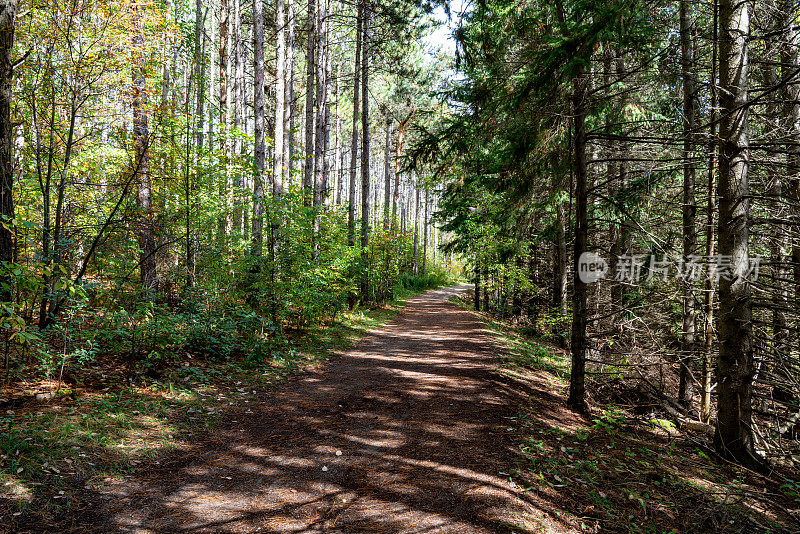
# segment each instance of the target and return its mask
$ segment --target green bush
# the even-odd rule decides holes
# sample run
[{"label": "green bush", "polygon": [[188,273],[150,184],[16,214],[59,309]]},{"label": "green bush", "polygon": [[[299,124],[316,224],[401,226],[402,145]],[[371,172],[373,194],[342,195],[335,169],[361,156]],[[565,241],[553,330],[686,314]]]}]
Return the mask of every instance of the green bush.
[{"label": "green bush", "polygon": [[418,291],[440,287],[448,285],[450,281],[448,274],[443,271],[435,270],[423,276],[410,274],[400,275],[399,280],[400,284],[404,289]]}]

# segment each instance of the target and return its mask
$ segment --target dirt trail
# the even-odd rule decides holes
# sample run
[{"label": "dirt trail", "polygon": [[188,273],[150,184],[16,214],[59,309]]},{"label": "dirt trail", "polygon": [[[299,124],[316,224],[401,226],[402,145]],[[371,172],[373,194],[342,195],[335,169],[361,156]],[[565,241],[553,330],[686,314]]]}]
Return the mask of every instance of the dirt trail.
[{"label": "dirt trail", "polygon": [[348,353],[333,358],[312,373],[307,373],[267,392],[251,412],[231,416],[215,434],[172,463],[164,463],[107,489],[101,531],[144,532],[209,532],[398,533],[557,531],[563,528],[538,511],[503,472],[514,460],[514,440],[508,435],[517,406],[530,391],[499,373],[493,357],[497,348],[475,315],[446,302],[449,297],[468,288],[463,286],[429,292],[409,301],[407,308],[386,326],[371,333]]}]

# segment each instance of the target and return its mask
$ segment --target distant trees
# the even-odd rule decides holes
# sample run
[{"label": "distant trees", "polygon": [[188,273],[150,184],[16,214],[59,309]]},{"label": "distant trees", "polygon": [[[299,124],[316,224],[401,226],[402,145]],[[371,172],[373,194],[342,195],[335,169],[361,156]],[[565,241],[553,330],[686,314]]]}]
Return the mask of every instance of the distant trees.
[{"label": "distant trees", "polygon": [[[333,317],[344,306],[381,304],[412,270],[412,227],[414,185],[387,170],[403,168],[403,152],[387,153],[383,141],[383,118],[370,115],[370,100],[380,102],[381,109],[431,109],[428,91],[416,91],[413,99],[396,91],[404,78],[438,77],[440,72],[424,58],[418,39],[425,31],[417,5],[391,0],[353,5],[336,0],[314,0],[307,13],[291,0],[283,0],[267,10],[263,1],[219,0],[187,3],[116,0],[93,1],[31,3],[19,19],[16,2],[0,3],[0,223],[0,295],[4,341],[10,348],[8,366],[30,364],[30,354],[47,354],[51,329],[80,304],[87,317],[112,315],[123,324],[146,325],[154,316],[204,309],[212,316],[236,307],[249,319],[246,337],[277,344],[287,323],[302,329]],[[388,183],[398,208],[389,213],[387,197],[372,199],[371,192]],[[264,36],[274,24],[276,40]],[[397,132],[386,130],[390,145]]]}]

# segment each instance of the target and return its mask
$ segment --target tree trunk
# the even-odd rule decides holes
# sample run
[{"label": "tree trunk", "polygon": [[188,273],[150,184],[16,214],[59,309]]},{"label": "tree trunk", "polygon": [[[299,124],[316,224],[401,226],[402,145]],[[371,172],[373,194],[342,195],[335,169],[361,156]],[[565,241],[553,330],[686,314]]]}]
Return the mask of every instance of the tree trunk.
[{"label": "tree trunk", "polygon": [[719,281],[719,306],[718,329],[720,345],[718,360],[718,411],[715,444],[720,453],[750,467],[761,468],[765,463],[754,451],[751,413],[752,385],[753,378],[752,305],[747,274],[750,265],[748,236],[749,185],[748,178],[749,156],[748,121],[748,53],[747,40],[749,36],[748,3],[732,0],[721,0],[720,5],[721,38],[720,47],[720,101],[722,113],[720,128],[719,189],[719,255],[730,260],[730,276],[722,276]]},{"label": "tree trunk", "polygon": [[[717,58],[718,6],[715,1],[713,8],[712,25],[712,63],[710,84],[711,96],[711,111],[708,174],[706,257],[711,258],[715,253],[715,242],[716,234],[715,230],[716,196],[716,167],[718,142],[717,135],[718,110],[717,85]],[[713,328],[714,300],[714,279],[709,276],[705,282],[705,332],[701,384],[701,396],[700,419],[704,423],[709,423],[711,412],[711,399],[713,356],[712,352],[714,336]]]},{"label": "tree trunk", "polygon": [[483,311],[488,313],[490,310],[490,294],[489,290],[490,286],[489,274],[488,261],[485,261],[483,268],[483,279],[484,283],[483,292]]},{"label": "tree trunk", "polygon": [[[217,90],[217,86],[214,54],[212,53],[209,58],[209,83],[208,87],[209,95],[208,118],[208,126],[207,145],[208,151],[214,150],[214,130],[215,108],[212,100]],[[209,33],[208,42],[212,44],[212,51],[216,40],[214,8],[214,0],[210,2],[209,16],[210,15]]]},{"label": "tree trunk", "polygon": [[202,149],[204,140],[203,135],[204,120],[205,86],[206,65],[205,56],[205,31],[204,33],[205,20],[208,10],[203,13],[202,6],[202,0],[196,0],[195,9],[195,62],[200,65],[199,77],[197,83],[196,109],[197,123],[196,139],[195,143],[198,154]]},{"label": "tree trunk", "polygon": [[413,245],[413,254],[412,265],[414,276],[418,275],[419,260],[418,262],[419,254],[418,255],[419,245],[419,224],[420,202],[420,191],[419,182],[415,186],[415,204],[413,218],[414,216]]},{"label": "tree trunk", "polygon": [[562,200],[558,200],[556,208],[556,218],[555,222],[556,228],[556,240],[554,246],[554,267],[552,303],[553,307],[565,313],[567,309],[567,292],[568,284],[567,251],[565,229],[567,222]]},{"label": "tree trunk", "polygon": [[[683,227],[683,260],[688,260],[696,251],[697,238],[695,224],[696,215],[695,182],[696,174],[693,156],[696,121],[695,116],[695,101],[694,64],[689,13],[689,0],[680,0],[680,16],[681,66],[682,73],[683,91],[683,203],[682,211]],[[680,371],[678,402],[686,409],[691,408],[693,393],[692,363],[694,358],[696,327],[696,313],[694,301],[693,281],[687,277],[683,282],[683,324],[681,340]]]},{"label": "tree trunk", "polygon": [[399,192],[400,170],[400,165],[402,150],[404,131],[406,125],[413,115],[413,111],[411,111],[404,120],[400,121],[397,131],[397,140],[395,149],[394,182],[394,192],[392,200],[392,229],[397,230],[396,220],[397,216],[397,204]]},{"label": "tree trunk", "polygon": [[[797,236],[797,230],[800,220],[800,90],[797,84],[796,71],[798,67],[798,56],[799,36],[795,25],[796,5],[788,0],[782,0],[780,4],[783,30],[781,39],[782,43],[780,58],[781,64],[781,77],[784,84],[782,93],[784,129],[787,141],[786,174],[787,198],[790,208],[790,220],[794,229],[791,241],[791,258],[794,293],[791,298],[795,311],[800,305],[800,240]],[[794,339],[786,339],[786,352],[792,354],[792,344],[800,344],[797,325],[798,321],[795,317]],[[796,365],[784,360],[779,372],[792,375],[796,374]],[[795,351],[800,347],[795,346]]]},{"label": "tree trunk", "polygon": [[579,277],[579,261],[582,254],[587,251],[588,224],[587,215],[587,177],[585,121],[587,112],[587,81],[582,69],[580,67],[574,82],[573,106],[574,126],[574,163],[575,189],[575,240],[573,256],[573,281],[574,285],[573,300],[573,316],[571,340],[571,356],[572,363],[568,405],[576,411],[585,412],[588,408],[585,398],[585,366],[587,314],[587,299],[588,287]]},{"label": "tree trunk", "polygon": [[362,101],[362,145],[361,156],[362,188],[361,247],[362,273],[360,291],[362,302],[369,302],[369,280],[368,257],[369,231],[369,199],[370,177],[370,145],[369,122],[369,85],[370,21],[370,8],[368,0],[363,0],[363,18],[362,83],[361,93]]},{"label": "tree trunk", "polygon": [[[233,129],[236,133],[232,141],[232,153],[235,157],[242,153],[242,139],[240,134],[244,127],[243,118],[244,103],[243,99],[244,95],[243,88],[244,78],[241,21],[241,0],[233,0],[233,24],[232,43],[234,60],[232,92],[233,104]],[[243,227],[243,204],[245,200],[242,189],[242,182],[243,178],[237,167],[233,177],[233,210],[231,216],[233,221],[230,228],[237,234],[241,234]]]},{"label": "tree trunk", "polygon": [[351,247],[355,245],[355,215],[356,193],[356,181],[359,133],[358,126],[359,119],[360,97],[359,93],[360,85],[361,63],[362,31],[362,26],[364,14],[363,5],[359,2],[357,15],[356,28],[356,46],[354,63],[353,104],[353,112],[352,133],[350,154],[349,185],[348,194],[349,198],[348,215],[348,243]]},{"label": "tree trunk", "polygon": [[425,197],[425,202],[423,220],[423,240],[422,263],[421,274],[423,277],[426,275],[427,257],[428,231],[428,216],[429,196],[429,192],[426,188]]},{"label": "tree trunk", "polygon": [[285,129],[284,134],[284,149],[283,153],[284,163],[284,174],[283,181],[286,187],[290,187],[292,180],[293,159],[294,145],[294,111],[295,107],[294,84],[295,38],[295,13],[294,0],[286,0],[287,14],[286,58],[284,75],[285,81],[284,96],[284,117],[283,122]]},{"label": "tree trunk", "polygon": [[384,173],[384,190],[383,223],[384,229],[388,229],[389,225],[391,186],[391,138],[392,122],[391,117],[387,115],[386,126]]},{"label": "tree trunk", "polygon": [[314,130],[315,126],[314,115],[314,99],[316,64],[316,4],[317,0],[308,0],[307,33],[307,42],[306,61],[307,65],[306,76],[305,127],[304,168],[303,186],[304,196],[304,206],[311,206],[315,196],[314,185],[314,170],[315,166],[314,155],[315,151],[314,142]]},{"label": "tree trunk", "polygon": [[474,307],[475,311],[480,311],[481,307],[480,305],[481,301],[481,272],[477,257],[476,258],[476,262],[474,270],[475,275],[474,294]]},{"label": "tree trunk", "polygon": [[[778,221],[772,228],[772,232],[767,239],[770,253],[770,272],[773,295],[772,326],[773,335],[772,352],[772,359],[775,363],[785,361],[788,356],[788,325],[785,311],[788,305],[787,292],[785,280],[788,273],[785,265],[788,252],[789,231],[783,222],[788,215],[784,202],[784,193],[783,174],[780,170],[781,151],[780,144],[780,134],[782,123],[782,111],[789,111],[792,104],[785,104],[783,110],[778,99],[770,99],[766,106],[766,124],[765,135],[769,164],[766,166],[770,216]],[[777,64],[771,58],[780,56],[780,39],[771,38],[766,40],[765,60],[762,67],[764,82],[767,87],[777,87],[779,83]],[[766,28],[770,34],[781,35],[780,18],[776,17],[775,23]],[[791,116],[786,116],[786,123],[791,125]],[[792,97],[787,94],[784,102],[788,103]],[[769,7],[775,9],[775,2],[769,2]],[[787,56],[788,62],[793,59]]]},{"label": "tree trunk", "polygon": [[284,0],[276,0],[276,65],[275,98],[276,99],[273,162],[273,195],[277,203],[282,193],[285,163],[284,162],[285,137],[286,77],[286,17]]},{"label": "tree trunk", "polygon": [[319,235],[321,228],[321,213],[325,195],[326,169],[326,111],[327,89],[326,64],[327,66],[326,27],[327,21],[326,0],[318,0],[317,8],[316,63],[316,103],[315,132],[314,161],[315,166],[314,173],[314,186],[313,205],[315,209],[313,223],[312,244],[314,257],[318,256],[319,248]]},{"label": "tree trunk", "polygon": [[324,48],[325,52],[324,73],[325,86],[324,93],[324,132],[323,155],[323,192],[322,203],[325,208],[330,206],[331,193],[330,182],[331,165],[330,150],[331,126],[331,100],[332,96],[331,89],[332,61],[333,54],[331,50],[330,27],[330,0],[323,0],[325,7],[325,17]]},{"label": "tree trunk", "polygon": [[140,273],[143,292],[151,299],[157,291],[156,255],[154,232],[149,154],[150,137],[146,107],[147,94],[146,81],[146,59],[144,49],[144,36],[143,17],[140,6],[137,2],[134,6],[134,33],[132,41],[135,52],[133,75],[133,98],[132,102],[133,124],[133,138],[135,154],[133,171],[136,177],[138,207],[140,211],[138,232],[140,255]]},{"label": "tree trunk", "polygon": [[225,236],[230,235],[232,219],[231,212],[233,195],[228,164],[228,139],[229,133],[227,128],[228,114],[228,65],[229,15],[228,0],[220,0],[219,29],[219,100],[220,156],[223,176],[220,186],[220,196],[224,199],[225,211],[219,223],[218,236],[220,244],[225,242]]},{"label": "tree trunk", "polygon": [[335,142],[334,163],[335,175],[334,177],[335,183],[332,189],[332,198],[335,205],[341,204],[342,172],[342,168],[341,164],[343,159],[342,153],[343,151],[341,133],[341,127],[342,123],[341,118],[340,95],[341,83],[341,67],[337,62],[336,70],[336,74],[334,78],[335,84],[334,96],[335,100]]},{"label": "tree trunk", "polygon": [[[13,58],[12,54],[17,10],[17,0],[5,0],[0,6],[0,220],[4,223],[0,225],[0,263],[5,262],[10,263],[14,261],[14,237],[13,166],[12,162],[13,132],[10,109],[12,100]],[[0,302],[11,302],[12,294],[10,289],[11,278],[3,274],[0,278]]]},{"label": "tree trunk", "polygon": [[[632,243],[629,218],[621,213],[614,227],[612,239],[609,269],[611,273],[616,273],[619,258],[631,255]],[[629,303],[625,290],[625,282],[615,281],[611,286],[610,296],[613,313],[612,318],[619,333],[622,329],[621,321]],[[616,157],[620,160],[615,170],[617,177],[615,190],[620,191],[625,191],[630,183],[625,158],[627,147],[623,141],[614,142]],[[616,63],[616,77],[621,80],[626,71],[624,57],[618,57]],[[618,103],[619,109],[624,109],[626,102],[626,98],[623,94]]]},{"label": "tree trunk", "polygon": [[255,166],[254,181],[254,199],[252,228],[252,255],[261,257],[263,250],[263,225],[262,220],[264,189],[264,175],[266,155],[265,134],[264,72],[263,0],[253,0],[254,26],[253,30],[254,66],[254,162]]}]

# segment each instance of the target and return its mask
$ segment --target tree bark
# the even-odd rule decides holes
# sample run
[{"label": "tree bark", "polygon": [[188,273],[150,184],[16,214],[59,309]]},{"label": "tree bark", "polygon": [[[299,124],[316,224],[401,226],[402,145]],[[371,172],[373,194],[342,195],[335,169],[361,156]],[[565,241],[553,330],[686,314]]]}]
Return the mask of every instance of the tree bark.
[{"label": "tree bark", "polygon": [[423,277],[426,275],[427,259],[428,233],[428,219],[429,197],[429,192],[426,188],[425,196],[425,200],[423,220],[423,239],[422,262],[421,274]]},{"label": "tree bark", "polygon": [[342,173],[343,153],[342,138],[341,105],[340,101],[341,97],[341,69],[340,64],[337,64],[335,78],[334,76],[335,86],[335,151],[334,156],[335,178],[335,184],[332,190],[333,203],[337,205],[341,204],[343,174]]},{"label": "tree bark", "polygon": [[224,199],[225,211],[219,222],[218,237],[221,244],[225,242],[225,236],[230,236],[232,220],[231,210],[233,203],[233,195],[231,179],[228,164],[228,111],[228,52],[229,30],[229,13],[228,0],[220,0],[219,29],[219,100],[220,158],[223,169],[222,173],[223,177],[220,186],[220,196]]},{"label": "tree bark", "polygon": [[290,187],[292,180],[292,170],[294,166],[293,158],[295,142],[294,138],[295,106],[294,83],[295,43],[295,11],[294,0],[286,0],[287,12],[287,32],[285,74],[285,86],[284,119],[283,123],[285,127],[284,138],[284,180],[285,187]]},{"label": "tree bark", "polygon": [[571,339],[571,368],[568,406],[579,412],[586,412],[588,408],[585,398],[585,366],[587,314],[587,299],[588,287],[579,277],[579,260],[582,254],[587,251],[588,224],[587,213],[587,174],[585,121],[587,113],[587,81],[582,69],[580,67],[575,79],[573,99],[574,142],[575,210],[575,240],[573,256],[573,281],[574,285],[573,298],[573,317]]},{"label": "tree bark", "polygon": [[730,276],[722,276],[719,281],[719,303],[718,330],[720,345],[718,359],[718,401],[717,424],[714,441],[720,453],[752,468],[763,468],[764,462],[754,451],[752,424],[752,385],[753,377],[752,304],[747,274],[750,262],[748,237],[749,185],[748,177],[749,159],[748,116],[748,39],[750,34],[748,4],[737,0],[720,0],[721,40],[720,45],[720,101],[722,113],[720,128],[719,189],[719,252],[722,257],[730,259]]},{"label": "tree bark", "polygon": [[386,126],[384,170],[384,190],[383,223],[384,229],[388,229],[389,225],[391,186],[391,139],[392,121],[391,117],[387,114]]},{"label": "tree bark", "polygon": [[[797,83],[796,73],[798,66],[798,46],[800,46],[800,36],[795,26],[796,14],[796,4],[788,0],[782,0],[779,4],[782,21],[782,42],[780,58],[781,66],[783,112],[782,112],[787,145],[785,184],[788,190],[786,194],[790,209],[790,221],[794,229],[790,249],[794,290],[791,300],[795,311],[800,305],[800,240],[797,236],[797,229],[800,222],[800,143],[800,88]],[[786,351],[790,354],[800,348],[800,335],[798,334],[797,319],[795,319],[794,339],[786,339]],[[796,363],[792,364],[787,358],[776,370],[782,374],[791,376],[796,373]]]},{"label": "tree bark", "polygon": [[324,29],[324,48],[325,52],[324,71],[324,111],[323,120],[324,127],[323,158],[322,203],[325,208],[330,207],[331,195],[330,179],[331,169],[330,145],[331,131],[331,102],[332,94],[331,90],[332,60],[333,55],[331,50],[330,27],[330,0],[323,0],[325,6]]},{"label": "tree bark", "polygon": [[481,301],[481,272],[479,264],[476,257],[476,261],[474,269],[475,276],[474,293],[473,295],[474,299],[474,307],[475,311],[480,311],[481,307],[480,305]]},{"label": "tree bark", "polygon": [[314,180],[315,156],[314,135],[315,122],[314,117],[314,100],[316,65],[316,18],[316,4],[318,0],[308,0],[306,65],[307,63],[306,76],[305,123],[304,172],[303,180],[304,206],[311,206],[315,195]]},{"label": "tree bark", "polygon": [[284,157],[286,128],[285,124],[286,88],[286,17],[284,0],[276,0],[276,69],[275,92],[276,103],[275,108],[275,122],[273,160],[273,195],[277,203],[282,193],[285,166]]},{"label": "tree bark", "polygon": [[556,218],[555,222],[556,238],[554,245],[554,268],[553,285],[552,306],[563,313],[567,312],[568,267],[567,269],[567,246],[566,242],[565,229],[567,222],[562,200],[558,200],[556,208]]},{"label": "tree bark", "polygon": [[[241,20],[241,0],[233,0],[233,31],[232,35],[233,59],[233,81],[232,85],[233,113],[233,130],[235,134],[232,140],[232,155],[239,156],[242,151],[242,141],[241,132],[244,128],[244,93],[243,89],[244,77]],[[243,227],[243,218],[244,210],[243,205],[246,201],[242,189],[243,177],[237,166],[233,179],[233,205],[231,230],[237,234],[241,234]]]},{"label": "tree bark", "polygon": [[[708,187],[707,212],[706,258],[712,258],[715,253],[715,241],[716,237],[715,216],[717,207],[716,198],[716,168],[718,141],[717,137],[718,107],[717,87],[718,15],[718,4],[714,1],[712,20],[712,54],[710,87],[711,95],[711,111],[708,174]],[[702,369],[700,419],[704,423],[708,423],[711,415],[711,400],[714,334],[713,330],[714,312],[714,293],[715,281],[710,275],[705,282],[705,297],[704,301],[705,315],[705,332]]]},{"label": "tree bark", "polygon": [[151,299],[157,291],[156,250],[155,246],[149,152],[150,138],[147,109],[146,67],[147,63],[144,50],[144,35],[143,16],[139,2],[134,4],[134,34],[131,40],[135,51],[133,74],[133,98],[132,102],[133,124],[133,138],[135,155],[133,171],[136,177],[138,207],[140,211],[138,234],[139,239],[140,275],[143,292]]},{"label": "tree bark", "polygon": [[[206,142],[208,151],[212,151],[214,148],[215,138],[214,131],[215,107],[212,100],[217,90],[217,86],[214,54],[212,53],[209,58],[209,80],[208,91],[209,95],[208,118],[208,133]],[[213,51],[216,41],[214,0],[211,0],[209,7],[209,12],[210,18],[208,42],[210,43]]]},{"label": "tree bark", "polygon": [[400,171],[400,162],[401,160],[404,131],[407,123],[413,116],[413,109],[406,117],[406,118],[399,122],[397,132],[397,138],[395,150],[394,173],[394,191],[392,199],[392,229],[396,231],[397,227],[396,219],[397,217],[397,206],[399,191],[399,184],[401,172]]},{"label": "tree bark", "polygon": [[362,187],[361,248],[362,272],[360,288],[361,299],[364,303],[369,301],[369,280],[368,257],[369,231],[370,156],[369,111],[369,80],[370,28],[370,8],[368,0],[363,0],[363,15],[362,86],[361,92],[362,102],[362,144],[361,157]]},{"label": "tree bark", "polygon": [[266,156],[265,133],[264,73],[263,0],[253,0],[254,26],[253,30],[254,68],[254,160],[255,167],[254,180],[254,203],[253,210],[251,247],[253,256],[261,256],[263,252],[263,225],[262,220],[264,189],[264,173]]},{"label": "tree bark", "polygon": [[356,192],[356,181],[358,150],[359,131],[358,126],[359,119],[360,97],[359,93],[360,85],[361,63],[362,31],[362,23],[364,14],[363,5],[359,2],[357,15],[356,28],[356,45],[354,62],[353,105],[353,115],[352,132],[350,156],[349,185],[348,192],[349,199],[348,214],[348,243],[351,247],[355,245],[355,214]]},{"label": "tree bark", "polygon": [[420,201],[420,191],[419,182],[415,186],[415,196],[414,219],[413,242],[413,248],[412,250],[413,254],[412,265],[414,276],[418,275],[419,267],[419,252],[418,254],[419,246],[419,223]]},{"label": "tree bark", "polygon": [[[773,295],[772,325],[773,337],[771,360],[775,363],[784,361],[788,355],[788,327],[786,313],[788,294],[785,281],[787,276],[786,261],[788,253],[789,235],[788,228],[783,222],[787,216],[784,200],[784,177],[780,167],[781,154],[780,137],[782,122],[791,123],[790,113],[784,120],[781,112],[790,110],[792,104],[784,104],[782,111],[778,98],[768,100],[766,107],[766,123],[765,134],[768,156],[771,160],[766,167],[767,177],[767,192],[769,199],[770,216],[778,221],[771,227],[772,231],[768,238],[768,245],[770,253],[770,272]],[[767,87],[776,87],[780,83],[777,68],[778,63],[771,58],[780,57],[780,39],[765,39],[765,60],[762,67],[764,82]],[[770,34],[782,35],[780,25],[781,17],[774,17],[775,23],[767,27]],[[765,8],[775,10],[777,6],[772,2],[767,2]],[[788,103],[791,95],[785,95]],[[787,56],[788,62],[793,59]]]},{"label": "tree bark", "polygon": [[[695,187],[696,173],[693,157],[695,130],[696,126],[694,69],[689,0],[681,0],[679,8],[680,14],[681,65],[683,88],[683,204],[682,208],[683,238],[683,256],[686,261],[696,252],[697,237],[695,228],[696,210]],[[693,280],[683,279],[683,323],[681,341],[680,367],[678,401],[684,408],[690,409],[693,397],[693,381],[692,372],[695,348],[696,322],[696,312],[694,302]]]},{"label": "tree bark", "polygon": [[[13,129],[10,110],[12,101],[13,59],[12,55],[17,9],[17,0],[4,0],[0,6],[0,263],[10,263],[14,261],[14,237],[13,166],[12,162],[13,138]],[[0,278],[0,302],[10,302],[12,297],[10,276],[3,274]]]}]

